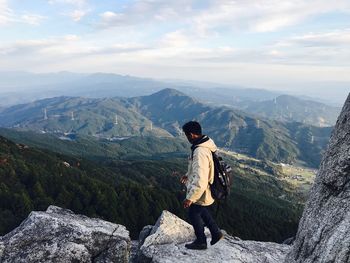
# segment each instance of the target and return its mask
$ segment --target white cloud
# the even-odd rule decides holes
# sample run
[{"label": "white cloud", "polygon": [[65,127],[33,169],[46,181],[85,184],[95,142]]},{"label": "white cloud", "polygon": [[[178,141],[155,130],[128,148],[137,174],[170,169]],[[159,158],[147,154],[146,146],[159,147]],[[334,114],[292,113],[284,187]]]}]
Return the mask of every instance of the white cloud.
[{"label": "white cloud", "polygon": [[79,36],[75,35],[67,35],[63,37],[64,40],[71,41],[77,41],[81,39]]},{"label": "white cloud", "polygon": [[88,11],[86,10],[75,10],[71,12],[67,15],[70,17],[75,21],[77,22],[81,20],[82,18],[88,14]]},{"label": "white cloud", "polygon": [[16,55],[23,56],[21,55],[29,56],[41,51],[54,45],[55,45],[55,41],[47,39],[43,40],[35,40],[17,41],[11,44],[4,45],[0,46],[0,54],[5,55]]},{"label": "white cloud", "polygon": [[63,15],[70,17],[73,21],[78,22],[89,13],[91,12],[91,8],[89,8],[88,1],[86,0],[48,0],[48,3],[52,5],[56,4],[60,4],[66,6],[68,6],[67,9],[75,8],[72,10],[70,10],[63,13]]},{"label": "white cloud", "polygon": [[331,12],[341,12],[350,13],[350,1],[346,0],[328,1],[330,0],[291,0],[287,1],[275,0],[211,0],[206,8],[199,8],[195,5],[196,1],[192,0],[165,1],[163,0],[137,0],[126,6],[123,10],[119,10],[118,12],[110,11],[101,14],[101,25],[105,27],[110,27],[141,24],[156,24],[160,21],[183,24],[187,27],[195,26],[198,35],[206,36],[208,31],[215,30],[225,27],[243,31],[249,30],[257,32],[267,32],[280,30],[286,27],[296,25],[314,16]]},{"label": "white cloud", "polygon": [[342,30],[337,30],[325,32],[311,33],[298,36],[295,36],[278,41],[274,44],[268,47],[280,53],[280,58],[283,58],[283,63],[290,64],[297,64],[301,65],[305,64],[310,65],[317,65],[350,66],[350,49],[348,48],[350,45],[350,29],[344,29]]},{"label": "white cloud", "polygon": [[182,31],[178,30],[178,31],[171,32],[166,34],[161,40],[161,45],[173,47],[184,47],[188,46],[190,41],[188,37]]},{"label": "white cloud", "polygon": [[189,21],[192,15],[192,11],[191,5],[194,0],[179,0],[175,1],[153,0],[138,0],[127,6],[126,5],[124,9],[117,12],[109,10],[101,14],[100,13],[101,21],[99,26],[104,28],[126,26],[131,26],[141,24],[150,24],[162,22]]},{"label": "white cloud", "polygon": [[187,61],[188,64],[200,62],[215,65],[230,63],[272,64],[279,65],[298,65],[339,66],[350,66],[350,29],[318,33],[311,33],[299,36],[296,36],[279,41],[274,44],[255,46],[251,48],[247,47],[239,47],[229,46],[205,48],[203,45],[209,41],[202,42],[188,31],[182,30],[175,31],[164,35],[160,41],[157,50],[150,50],[145,57],[151,58],[152,57],[168,59],[172,58],[178,60]]},{"label": "white cloud", "polygon": [[20,17],[20,21],[27,24],[34,25],[40,25],[41,21],[42,21],[48,18],[47,17],[35,14],[25,14]]},{"label": "white cloud", "polygon": [[0,26],[5,25],[12,23],[22,23],[32,25],[40,25],[41,21],[47,18],[47,17],[32,13],[24,12],[26,13],[19,14],[14,12],[8,5],[8,1],[6,0],[0,0]]},{"label": "white cloud", "polygon": [[8,6],[7,0],[0,0],[0,26],[5,25],[11,21],[12,21],[13,17],[13,12]]},{"label": "white cloud", "polygon": [[330,12],[349,12],[350,8],[350,1],[344,0],[333,1],[323,0],[316,0],[312,1],[304,0],[285,1],[275,0],[253,0],[247,1],[243,0],[239,1],[222,0],[218,2],[214,1],[211,7],[193,18],[197,25],[198,29],[202,31],[216,28],[224,26],[230,27],[239,30],[244,30],[249,29],[253,31],[260,32],[276,31],[285,27],[295,25],[313,16]]},{"label": "white cloud", "polygon": [[76,6],[83,6],[87,4],[87,0],[48,0],[48,3],[51,4],[68,4]]},{"label": "white cloud", "polygon": [[296,37],[291,38],[287,43],[292,44],[296,44],[306,46],[311,46],[320,47],[331,46],[335,47],[342,46],[350,46],[350,29],[346,29],[344,30],[338,30],[329,32],[319,33],[310,33],[302,36]]},{"label": "white cloud", "polygon": [[123,23],[126,16],[124,15],[126,14],[111,12],[113,11],[107,11],[101,14],[100,13],[101,20],[102,18],[101,25],[103,27],[108,27],[117,26]]},{"label": "white cloud", "polygon": [[135,43],[118,43],[111,45],[98,45],[95,41],[83,39],[76,35],[67,35],[62,37],[34,40],[16,41],[12,43],[4,45],[0,45],[0,54],[8,59],[15,59],[19,57],[24,60],[47,60],[48,58],[65,59],[71,59],[72,57],[76,57],[114,55],[120,55],[132,52],[136,53],[141,50],[151,49],[150,47]]}]

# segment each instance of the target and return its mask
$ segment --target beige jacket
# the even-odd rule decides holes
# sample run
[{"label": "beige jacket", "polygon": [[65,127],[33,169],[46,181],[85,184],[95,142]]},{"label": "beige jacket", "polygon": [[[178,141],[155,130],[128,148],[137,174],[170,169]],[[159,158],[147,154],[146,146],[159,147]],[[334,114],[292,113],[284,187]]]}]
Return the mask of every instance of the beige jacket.
[{"label": "beige jacket", "polygon": [[201,144],[195,149],[193,154],[193,158],[189,157],[188,171],[186,174],[188,180],[186,185],[187,189],[186,199],[191,200],[195,204],[205,206],[211,205],[215,201],[212,197],[209,184],[212,184],[214,179],[214,166],[212,157],[212,153],[218,149],[212,139],[209,140]]}]

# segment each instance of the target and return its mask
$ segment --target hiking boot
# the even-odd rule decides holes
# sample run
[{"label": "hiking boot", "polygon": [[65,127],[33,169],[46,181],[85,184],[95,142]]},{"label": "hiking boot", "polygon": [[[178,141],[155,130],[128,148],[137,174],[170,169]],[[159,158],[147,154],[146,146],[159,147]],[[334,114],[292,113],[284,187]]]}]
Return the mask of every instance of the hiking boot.
[{"label": "hiking boot", "polygon": [[220,232],[219,231],[218,235],[213,236],[211,241],[210,244],[212,245],[216,244],[216,243],[224,238],[224,234]]},{"label": "hiking boot", "polygon": [[199,243],[198,241],[194,241],[194,242],[187,244],[185,244],[185,246],[187,249],[202,250],[207,249],[207,243]]}]

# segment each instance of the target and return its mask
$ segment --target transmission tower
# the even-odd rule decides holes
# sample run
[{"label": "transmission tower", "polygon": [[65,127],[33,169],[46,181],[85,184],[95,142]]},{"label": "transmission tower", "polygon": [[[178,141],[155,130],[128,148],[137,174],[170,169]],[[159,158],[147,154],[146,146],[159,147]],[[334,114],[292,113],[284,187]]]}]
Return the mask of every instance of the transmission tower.
[{"label": "transmission tower", "polygon": [[47,110],[48,109],[44,108],[44,120],[47,120],[48,118],[47,114]]},{"label": "transmission tower", "polygon": [[116,113],[115,118],[115,123],[113,124],[117,125],[118,123],[118,117]]}]

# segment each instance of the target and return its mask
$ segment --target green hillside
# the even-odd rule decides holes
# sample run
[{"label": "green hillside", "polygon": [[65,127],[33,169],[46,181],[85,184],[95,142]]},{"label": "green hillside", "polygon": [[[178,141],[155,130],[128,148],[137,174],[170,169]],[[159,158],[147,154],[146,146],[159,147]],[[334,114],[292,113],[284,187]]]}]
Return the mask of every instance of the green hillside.
[{"label": "green hillside", "polygon": [[54,134],[43,134],[31,131],[19,131],[11,129],[0,128],[0,135],[19,143],[52,151],[62,154],[75,156],[75,157],[95,160],[118,159],[135,159],[146,158],[151,159],[153,158],[158,159],[162,157],[162,155],[180,155],[188,152],[188,142],[183,139],[167,137],[166,138],[150,136],[134,137],[128,137],[123,139],[112,141],[101,139],[91,136],[78,134],[74,136],[72,140],[66,140],[70,137],[63,137],[66,139],[59,139],[60,137]]},{"label": "green hillside", "polygon": [[165,136],[171,136],[168,132],[153,126],[150,120],[132,109],[128,108],[116,99],[92,99],[73,97],[58,97],[56,98],[46,99],[27,104],[13,106],[1,112],[1,116],[0,125],[4,127],[15,127],[20,129],[49,132],[52,133],[64,133],[73,132],[88,135],[102,136],[103,137],[144,135]]},{"label": "green hillside", "polygon": [[[182,218],[186,218],[186,212],[181,206],[182,201],[185,197],[177,178],[171,176],[172,171],[177,170],[184,174],[187,164],[186,158],[164,158],[160,160],[127,160],[109,159],[99,163],[89,160],[57,154],[46,150],[41,150],[21,144],[16,144],[0,136],[0,235],[5,234],[16,226],[33,210],[45,210],[49,204],[53,204],[69,208],[76,212],[95,217],[100,217],[110,221],[125,225],[131,232],[132,237],[136,238],[144,225],[154,224],[163,209],[169,210]],[[256,169],[244,167],[235,159],[227,158],[234,168],[233,189],[229,200],[220,211],[218,218],[219,225],[231,234],[239,236],[245,239],[280,241],[295,234],[304,199],[298,193],[294,194],[295,186],[280,178],[278,169],[272,165],[267,165],[256,164]]]}]

